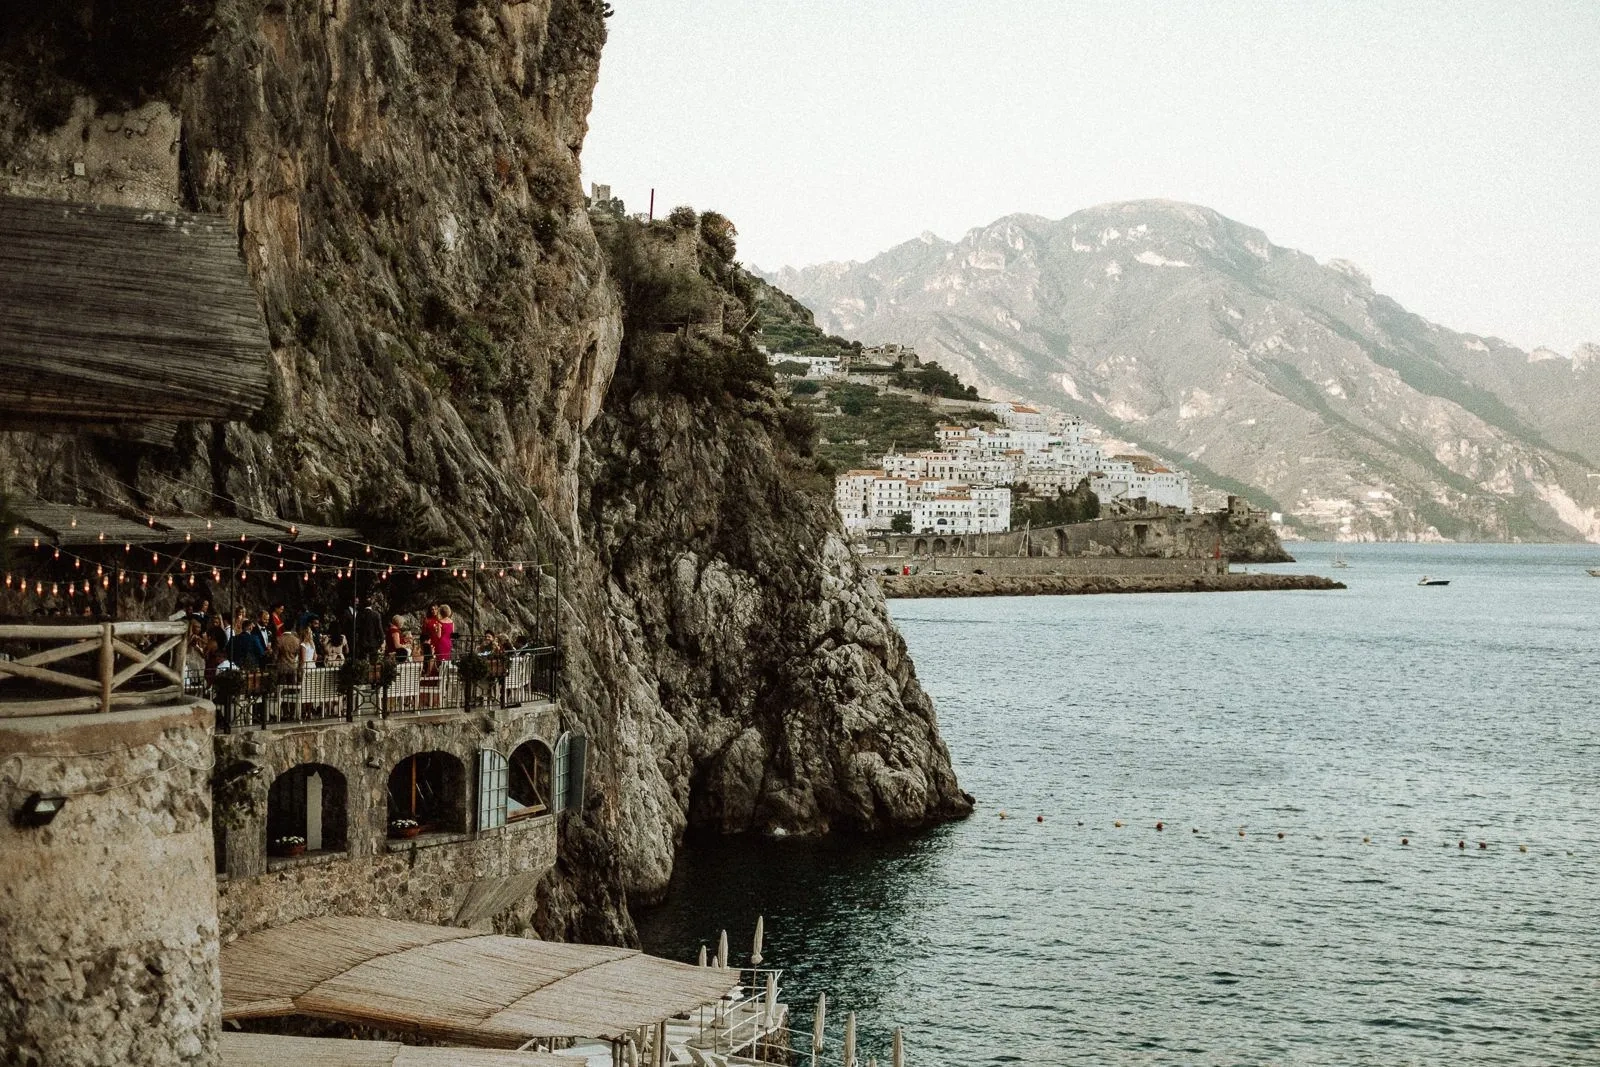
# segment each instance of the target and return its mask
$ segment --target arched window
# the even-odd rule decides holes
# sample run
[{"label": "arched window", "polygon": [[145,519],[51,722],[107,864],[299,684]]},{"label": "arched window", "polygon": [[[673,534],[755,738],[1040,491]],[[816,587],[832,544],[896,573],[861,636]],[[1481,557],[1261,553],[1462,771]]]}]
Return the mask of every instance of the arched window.
[{"label": "arched window", "polygon": [[303,764],[281,773],[271,784],[268,796],[266,834],[269,854],[286,855],[301,852],[339,852],[347,849],[347,788],[345,776],[335,768],[321,764]]},{"label": "arched window", "polygon": [[462,762],[451,754],[439,751],[417,753],[401,761],[390,774],[388,788],[388,819],[392,834],[411,829],[406,823],[416,824],[413,832],[464,832],[466,828],[466,776]]},{"label": "arched window", "polygon": [[533,739],[520,744],[511,756],[510,767],[508,818],[515,819],[550,813],[558,810],[554,788],[553,761],[551,749],[540,740]]}]

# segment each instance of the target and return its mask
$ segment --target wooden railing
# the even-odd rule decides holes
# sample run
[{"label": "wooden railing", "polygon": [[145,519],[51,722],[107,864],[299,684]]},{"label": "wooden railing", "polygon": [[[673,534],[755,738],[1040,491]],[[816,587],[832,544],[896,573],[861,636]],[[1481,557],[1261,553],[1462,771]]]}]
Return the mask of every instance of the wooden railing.
[{"label": "wooden railing", "polygon": [[[182,701],[188,622],[182,619],[171,621],[130,621],[60,625],[0,625],[0,645],[24,650],[13,658],[0,657],[0,718],[106,711]],[[50,690],[62,690],[81,695],[67,696],[50,695]]]}]

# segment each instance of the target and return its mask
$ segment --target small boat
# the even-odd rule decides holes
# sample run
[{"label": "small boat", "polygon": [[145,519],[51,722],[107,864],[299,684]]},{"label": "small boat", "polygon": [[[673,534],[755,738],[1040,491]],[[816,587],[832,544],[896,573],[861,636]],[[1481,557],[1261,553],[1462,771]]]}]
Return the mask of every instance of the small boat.
[{"label": "small boat", "polygon": [[1446,586],[1450,584],[1449,579],[1435,578],[1425,575],[1416,583],[1420,586]]},{"label": "small boat", "polygon": [[1591,576],[1595,577],[1600,578],[1600,568],[1590,568],[1587,573]]},{"label": "small boat", "polygon": [[1349,563],[1343,554],[1335,554],[1331,563],[1331,567],[1342,569],[1349,567]]}]

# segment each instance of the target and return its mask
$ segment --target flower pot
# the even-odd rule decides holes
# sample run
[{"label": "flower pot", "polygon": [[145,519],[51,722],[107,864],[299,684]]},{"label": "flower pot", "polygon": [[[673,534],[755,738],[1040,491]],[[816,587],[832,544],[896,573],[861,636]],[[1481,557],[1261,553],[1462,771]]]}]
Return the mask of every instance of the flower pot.
[{"label": "flower pot", "polygon": [[275,855],[284,858],[300,856],[305,852],[305,845],[290,845],[288,846],[282,846],[275,849]]},{"label": "flower pot", "polygon": [[397,838],[407,839],[416,837],[421,831],[421,826],[414,826],[412,827],[399,828],[391,830],[391,836]]}]

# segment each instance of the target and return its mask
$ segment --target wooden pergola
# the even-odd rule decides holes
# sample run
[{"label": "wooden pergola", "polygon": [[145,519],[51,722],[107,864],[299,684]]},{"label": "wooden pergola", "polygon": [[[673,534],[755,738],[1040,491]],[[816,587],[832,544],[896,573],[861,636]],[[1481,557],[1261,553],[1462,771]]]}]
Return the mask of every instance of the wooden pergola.
[{"label": "wooden pergola", "polygon": [[142,424],[245,419],[267,400],[271,350],[262,310],[240,255],[236,230],[227,219],[169,210],[153,210],[0,196],[0,428],[52,429],[67,426],[121,429]]},{"label": "wooden pergola", "polygon": [[718,1003],[738,985],[737,972],[678,963],[626,948],[549,942],[371,917],[323,917],[306,919],[239,938],[221,949],[223,1021],[304,1015],[480,1047],[515,1049],[537,1040],[593,1039],[616,1042],[657,1029],[670,1019]]},{"label": "wooden pergola", "polygon": [[220,1045],[222,1067],[284,1067],[291,1064],[301,1067],[581,1067],[581,1061],[546,1053],[452,1047],[409,1046],[393,1042],[300,1037],[263,1034],[223,1032]]}]

